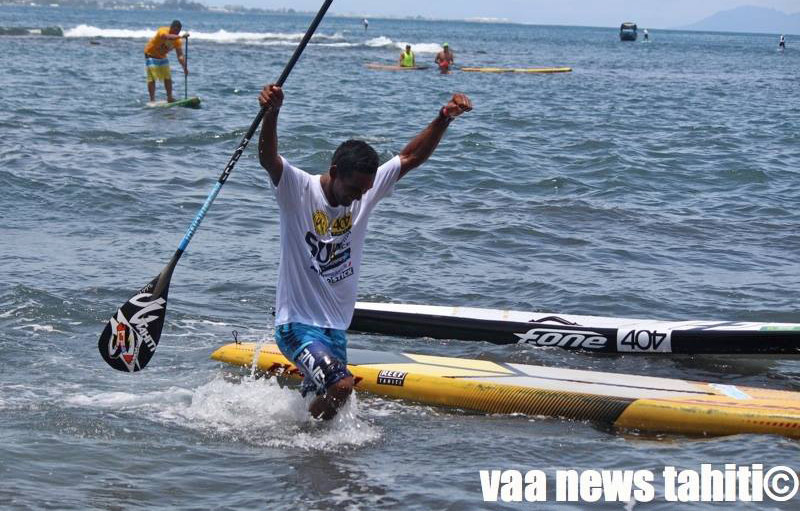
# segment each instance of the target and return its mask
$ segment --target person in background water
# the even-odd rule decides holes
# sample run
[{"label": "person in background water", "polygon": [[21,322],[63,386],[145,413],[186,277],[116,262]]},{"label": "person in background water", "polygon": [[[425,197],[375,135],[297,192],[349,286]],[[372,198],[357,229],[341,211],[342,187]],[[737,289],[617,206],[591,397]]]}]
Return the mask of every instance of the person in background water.
[{"label": "person in background water", "polygon": [[780,37],[779,45],[779,49],[781,50],[785,50],[785,38],[783,34]]},{"label": "person in background water", "polygon": [[367,19],[365,18],[364,17],[363,22],[364,30],[366,31],[368,28],[369,23]]},{"label": "person in background water", "polygon": [[647,29],[646,28],[643,30],[644,40],[645,42],[649,42],[649,34]]},{"label": "person in background water", "polygon": [[411,45],[407,44],[403,53],[402,51],[399,61],[399,65],[402,67],[416,67],[415,58],[414,54],[411,49]]},{"label": "person in background water", "polygon": [[439,68],[440,72],[443,74],[448,74],[451,66],[454,62],[454,55],[452,51],[451,51],[447,42],[442,44],[443,50],[438,53],[435,58],[435,62]]},{"label": "person in background water", "polygon": [[267,172],[280,211],[280,258],[276,302],[275,337],[279,349],[305,376],[301,391],[304,396],[309,392],[316,394],[308,408],[313,417],[328,420],[334,417],[354,389],[354,378],[347,368],[347,341],[345,333],[353,317],[364,244],[369,217],[380,200],[392,194],[397,181],[413,169],[423,164],[433,153],[453,119],[473,108],[467,95],[456,94],[439,110],[433,121],[413,138],[398,154],[382,165],[375,150],[363,140],[350,140],[338,145],[326,174],[312,175],[292,165],[278,153],[277,121],[284,95],[281,88],[275,85],[264,86],[259,98],[260,106],[265,109],[259,140],[259,162]]},{"label": "person in background water", "polygon": [[175,102],[172,92],[172,82],[169,61],[166,55],[174,48],[178,59],[183,68],[184,74],[188,74],[188,68],[182,49],[181,38],[188,38],[189,34],[179,35],[182,25],[180,21],[174,20],[169,27],[164,26],[157,29],[155,36],[146,44],[145,49],[147,84],[150,102],[155,102],[155,82],[163,80],[168,102]]}]

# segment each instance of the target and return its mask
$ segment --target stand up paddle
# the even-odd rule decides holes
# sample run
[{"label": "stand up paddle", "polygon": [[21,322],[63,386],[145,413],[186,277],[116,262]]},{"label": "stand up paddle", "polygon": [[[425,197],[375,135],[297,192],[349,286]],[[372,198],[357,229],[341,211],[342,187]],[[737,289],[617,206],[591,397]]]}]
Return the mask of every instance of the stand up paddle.
[{"label": "stand up paddle", "polygon": [[[267,109],[262,107],[233,154],[214,187],[188,228],[177,250],[161,273],[119,308],[107,324],[98,341],[98,348],[104,360],[113,368],[121,371],[134,372],[145,368],[156,350],[161,334],[165,317],[168,291],[172,274],[179,260],[209,209],[259,125]],[[326,0],[323,4],[276,83],[277,86],[282,86],[327,11],[333,0]]]},{"label": "stand up paddle", "polygon": [[[200,108],[201,101],[199,97],[188,97],[188,73],[184,72],[184,85],[185,83],[184,99],[173,103],[168,103],[167,106],[178,106],[192,108]],[[188,70],[188,47],[189,35],[188,33],[183,36],[185,40],[185,51],[184,58]]]},{"label": "stand up paddle", "polygon": [[[189,35],[188,33],[184,36],[185,40],[185,55],[184,57],[187,69],[188,69],[188,47]],[[188,73],[184,73],[185,87],[184,100],[188,100]]]}]

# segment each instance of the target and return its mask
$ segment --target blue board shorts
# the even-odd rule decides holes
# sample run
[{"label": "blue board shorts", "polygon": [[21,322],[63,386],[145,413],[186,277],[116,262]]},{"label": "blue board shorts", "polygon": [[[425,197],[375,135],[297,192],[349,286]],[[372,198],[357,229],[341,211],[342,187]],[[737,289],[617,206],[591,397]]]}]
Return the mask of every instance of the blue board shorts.
[{"label": "blue board shorts", "polygon": [[293,362],[304,375],[304,380],[300,390],[303,396],[312,391],[319,396],[325,394],[327,388],[344,378],[353,375],[347,368],[346,348],[347,342],[345,331],[308,325],[301,323],[288,323],[276,326],[275,338],[278,346],[284,356]]}]

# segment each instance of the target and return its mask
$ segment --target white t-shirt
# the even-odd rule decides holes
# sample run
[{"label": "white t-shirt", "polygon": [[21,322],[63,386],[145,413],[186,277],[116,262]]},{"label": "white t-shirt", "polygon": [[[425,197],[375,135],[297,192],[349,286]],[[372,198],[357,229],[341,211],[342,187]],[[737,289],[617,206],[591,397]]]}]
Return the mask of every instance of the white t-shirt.
[{"label": "white t-shirt", "polygon": [[400,157],[396,156],[379,167],[372,188],[349,206],[332,207],[328,202],[321,187],[320,175],[311,175],[293,166],[282,158],[283,171],[277,188],[273,185],[280,210],[280,260],[276,304],[276,325],[297,322],[327,328],[346,330],[351,321],[355,304],[363,247],[369,216],[379,200],[391,194],[400,174],[401,166]]}]

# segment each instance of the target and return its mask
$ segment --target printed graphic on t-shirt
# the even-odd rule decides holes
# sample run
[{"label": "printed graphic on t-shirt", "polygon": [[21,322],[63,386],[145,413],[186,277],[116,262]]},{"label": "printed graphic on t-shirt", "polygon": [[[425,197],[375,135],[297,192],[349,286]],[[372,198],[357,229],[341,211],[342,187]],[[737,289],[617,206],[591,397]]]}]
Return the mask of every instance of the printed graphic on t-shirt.
[{"label": "printed graphic on t-shirt", "polygon": [[312,215],[312,220],[315,232],[307,231],[305,240],[310,252],[312,263],[310,268],[324,278],[329,283],[333,284],[353,275],[353,270],[351,257],[352,223],[352,215],[349,211],[343,216],[331,221],[326,213],[322,211],[315,211]]}]

